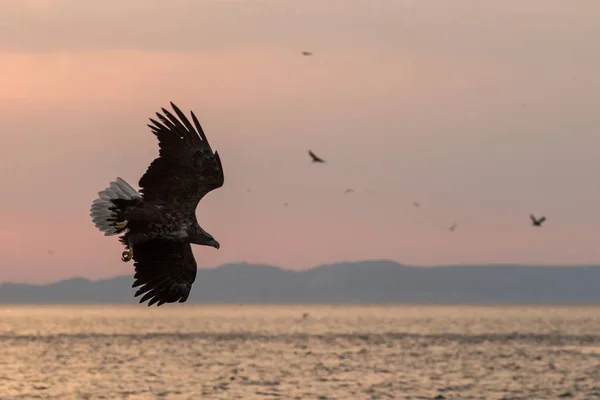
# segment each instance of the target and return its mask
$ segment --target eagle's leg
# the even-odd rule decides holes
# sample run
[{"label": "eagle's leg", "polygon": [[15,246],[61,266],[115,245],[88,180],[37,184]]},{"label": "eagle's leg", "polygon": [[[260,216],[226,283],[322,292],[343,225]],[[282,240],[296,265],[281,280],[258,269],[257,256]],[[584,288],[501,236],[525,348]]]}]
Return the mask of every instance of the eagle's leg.
[{"label": "eagle's leg", "polygon": [[124,251],[122,253],[121,259],[123,262],[127,262],[131,260],[133,256],[133,248],[126,246]]},{"label": "eagle's leg", "polygon": [[126,228],[128,223],[128,221],[126,220],[118,222],[115,222],[114,226],[119,230],[122,230]]}]

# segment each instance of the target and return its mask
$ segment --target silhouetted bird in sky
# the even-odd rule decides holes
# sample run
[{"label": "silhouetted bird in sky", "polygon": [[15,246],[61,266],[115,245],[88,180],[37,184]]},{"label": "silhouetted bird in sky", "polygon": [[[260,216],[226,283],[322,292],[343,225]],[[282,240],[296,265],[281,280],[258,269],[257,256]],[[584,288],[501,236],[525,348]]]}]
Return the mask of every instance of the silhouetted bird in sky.
[{"label": "silhouetted bird in sky", "polygon": [[313,53],[309,51],[302,51],[302,55],[307,56],[312,56]]},{"label": "silhouetted bird in sky", "polygon": [[456,229],[457,225],[457,223],[455,223],[447,229],[451,230],[449,231],[454,231]]},{"label": "silhouetted bird in sky", "polygon": [[286,202],[282,205],[285,207],[289,206],[288,205],[288,203]]},{"label": "silhouetted bird in sky", "polygon": [[121,234],[119,241],[126,247],[121,259],[126,262],[133,258],[135,271],[133,287],[140,287],[134,296],[141,296],[140,303],[148,301],[148,305],[179,302],[184,303],[188,298],[197,273],[197,266],[191,244],[209,246],[219,249],[220,243],[199,225],[196,218],[196,209],[200,201],[209,193],[224,185],[224,173],[219,154],[212,149],[200,124],[192,111],[192,123],[175,104],[171,103],[175,115],[162,107],[163,114],[157,113],[158,120],[150,119],[152,123],[149,127],[159,142],[159,155],[149,166],[139,181],[139,192],[120,177],[99,193],[99,197],[93,201],[91,209],[92,222],[107,236]]},{"label": "silhouetted bird in sky", "polygon": [[530,218],[532,222],[532,226],[539,227],[543,224],[542,223],[547,219],[545,218],[547,217],[543,216],[538,219],[532,214],[530,214]]},{"label": "silhouetted bird in sky", "polygon": [[321,158],[316,155],[310,150],[308,152],[311,158],[313,163],[325,163],[325,161]]},{"label": "silhouetted bird in sky", "polygon": [[413,202],[414,207],[420,207],[420,203],[419,203],[415,201],[416,202]]},{"label": "silhouetted bird in sky", "polygon": [[52,249],[48,250],[48,254],[51,255],[55,254],[54,253],[54,250],[50,250]]},{"label": "silhouetted bird in sky", "polygon": [[353,189],[349,188],[347,188],[344,193],[347,194],[353,193],[354,191]]}]

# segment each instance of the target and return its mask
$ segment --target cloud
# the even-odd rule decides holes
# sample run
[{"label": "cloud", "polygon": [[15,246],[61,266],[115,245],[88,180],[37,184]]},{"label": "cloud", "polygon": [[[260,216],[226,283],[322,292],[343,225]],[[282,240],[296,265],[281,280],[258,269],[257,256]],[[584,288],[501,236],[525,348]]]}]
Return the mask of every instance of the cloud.
[{"label": "cloud", "polygon": [[[2,32],[0,43],[0,51],[29,51],[38,52],[67,51],[71,52],[112,50],[224,52],[246,50],[263,46],[314,45],[324,41],[335,42],[347,36],[355,47],[360,35],[358,31],[349,29],[356,19],[356,6],[349,11],[344,8],[334,9],[331,4],[304,1],[302,7],[295,6],[292,2],[276,1],[198,1],[180,0],[167,3],[156,0],[104,1],[101,6],[75,0],[61,0],[51,3],[43,1],[5,1],[0,21]],[[371,22],[368,27],[377,28],[372,17],[367,17]],[[390,1],[380,2],[379,7],[390,6]],[[354,25],[360,32],[368,26]],[[378,10],[378,16],[385,10]],[[301,50],[295,47],[294,52]]]},{"label": "cloud", "polygon": [[173,0],[168,3],[158,0],[109,0],[97,3],[74,0],[0,0],[0,51],[29,52],[86,52],[124,50],[159,52],[195,52],[216,53],[271,49],[296,53],[306,49],[321,51],[368,49],[409,54],[435,55],[445,58],[493,59],[497,62],[511,62],[510,58],[517,56],[532,63],[549,62],[559,53],[571,59],[598,59],[592,38],[597,36],[599,28],[595,17],[600,13],[600,2],[581,2],[576,9],[567,7],[560,0],[534,0],[527,2],[499,2],[492,5],[474,0],[435,2],[384,0],[305,0],[300,2],[279,0],[216,1]]}]

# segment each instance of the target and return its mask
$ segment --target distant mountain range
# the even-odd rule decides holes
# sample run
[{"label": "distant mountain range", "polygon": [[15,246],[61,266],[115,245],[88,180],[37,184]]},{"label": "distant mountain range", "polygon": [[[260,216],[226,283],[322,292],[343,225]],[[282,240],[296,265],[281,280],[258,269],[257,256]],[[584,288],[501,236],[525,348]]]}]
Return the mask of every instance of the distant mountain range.
[{"label": "distant mountain range", "polygon": [[[286,270],[272,266],[243,263],[224,265],[216,268],[199,270],[188,302],[195,303],[397,303],[442,304],[460,303],[483,304],[600,304],[600,266],[527,266],[507,265],[410,267],[386,260],[337,263],[300,271]],[[136,303],[137,299],[133,298],[132,276],[120,276],[115,278],[93,281],[81,278],[71,279],[45,285],[36,285],[13,283],[0,284],[0,303]]]}]

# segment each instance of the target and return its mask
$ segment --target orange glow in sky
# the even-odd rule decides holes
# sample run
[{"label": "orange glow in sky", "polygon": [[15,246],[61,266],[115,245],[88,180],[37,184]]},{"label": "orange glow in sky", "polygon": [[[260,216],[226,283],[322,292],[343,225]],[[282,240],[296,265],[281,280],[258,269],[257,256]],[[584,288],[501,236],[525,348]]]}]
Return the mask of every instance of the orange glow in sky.
[{"label": "orange glow in sky", "polygon": [[[151,0],[93,2],[0,0],[0,183],[3,189],[0,201],[0,281],[44,282],[75,276],[98,278],[131,273],[131,265],[120,262],[121,245],[97,231],[89,217],[90,202],[117,175],[135,185],[157,153],[156,141],[145,123],[171,100],[187,113],[193,109],[225,166],[225,186],[207,195],[198,208],[199,223],[219,240],[222,248],[194,248],[199,266],[209,267],[228,262],[246,261],[299,269],[344,260],[386,258],[409,264],[505,263],[566,264],[596,263],[600,258],[598,237],[600,186],[595,184],[599,161],[600,56],[594,39],[600,35],[600,3],[590,2],[573,7],[565,1],[535,0],[492,3],[458,0],[450,7],[435,1],[357,0],[159,2]],[[549,217],[542,230],[529,227],[529,212]],[[324,165],[312,165],[306,153],[309,148],[329,161]],[[312,57],[301,56],[303,49],[314,52]],[[458,221],[455,233],[446,228]]]}]

